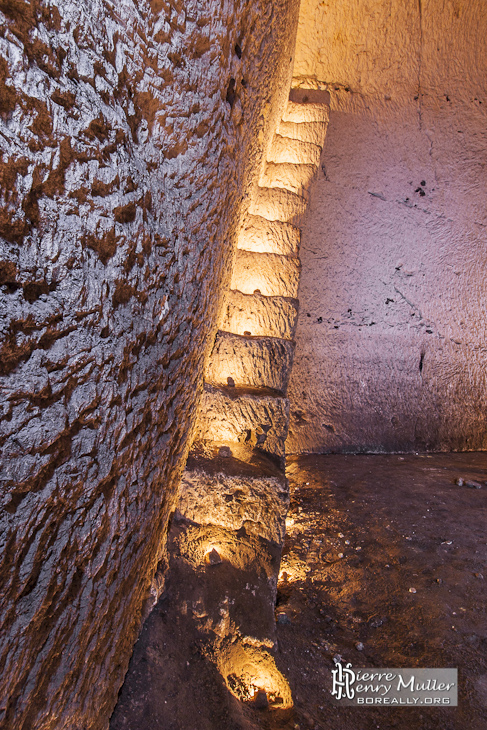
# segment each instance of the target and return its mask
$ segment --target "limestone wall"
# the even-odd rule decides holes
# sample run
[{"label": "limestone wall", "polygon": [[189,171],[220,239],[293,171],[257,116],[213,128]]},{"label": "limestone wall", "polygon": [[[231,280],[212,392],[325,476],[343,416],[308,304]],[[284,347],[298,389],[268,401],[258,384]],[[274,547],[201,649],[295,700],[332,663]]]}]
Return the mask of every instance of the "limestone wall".
[{"label": "limestone wall", "polygon": [[185,456],[206,357],[214,336],[221,291],[228,286],[233,254],[234,233],[269,136],[282,88],[287,92],[298,5],[294,0],[141,0],[73,0],[34,2],[0,0],[0,261],[1,393],[0,644],[0,728],[86,730],[106,727],[136,637],[156,566],[163,573],[167,521]]},{"label": "limestone wall", "polygon": [[321,162],[323,170],[313,189],[302,235],[301,254],[302,268],[296,354],[290,383],[291,423],[287,451],[348,451],[484,449],[487,445],[486,335],[487,163],[487,16],[481,0],[350,0],[332,4],[303,0],[296,52],[295,84],[326,89],[332,94],[330,120]]}]

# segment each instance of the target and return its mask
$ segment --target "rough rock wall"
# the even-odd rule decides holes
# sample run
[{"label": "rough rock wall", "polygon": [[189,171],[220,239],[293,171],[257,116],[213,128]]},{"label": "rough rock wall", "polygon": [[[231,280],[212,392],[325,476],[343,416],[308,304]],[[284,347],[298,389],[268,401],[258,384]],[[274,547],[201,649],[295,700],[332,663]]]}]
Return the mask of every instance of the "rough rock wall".
[{"label": "rough rock wall", "polygon": [[314,188],[302,235],[300,301],[296,354],[290,383],[291,425],[287,451],[383,451],[485,449],[487,402],[485,344],[487,335],[485,257],[487,245],[487,177],[487,16],[481,0],[347,0],[338,4],[303,0],[296,49],[295,83],[329,89],[331,96],[331,114],[322,160],[322,173]]},{"label": "rough rock wall", "polygon": [[289,66],[297,9],[295,0],[161,0],[143,1],[75,0],[51,1],[0,0],[0,167],[1,401],[0,642],[0,728],[23,730],[105,728],[122,682],[157,563],[163,573],[166,526],[187,448],[190,423],[201,386],[204,363],[215,329],[221,289],[227,286],[232,262],[234,229],[266,141],[266,127],[273,96]]}]

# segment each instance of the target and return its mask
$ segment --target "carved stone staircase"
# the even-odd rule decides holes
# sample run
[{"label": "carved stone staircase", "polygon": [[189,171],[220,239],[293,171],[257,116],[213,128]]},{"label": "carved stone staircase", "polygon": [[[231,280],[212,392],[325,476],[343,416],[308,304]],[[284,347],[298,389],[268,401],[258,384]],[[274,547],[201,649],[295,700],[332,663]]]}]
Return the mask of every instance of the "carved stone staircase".
[{"label": "carved stone staircase", "polygon": [[[306,210],[311,183],[318,168],[328,120],[328,107],[324,92],[293,90],[275,134],[249,212],[240,229],[230,290],[226,294],[221,321],[208,367],[192,448],[183,478],[172,538],[173,560],[201,567],[206,596],[215,579],[214,594],[231,594],[231,586],[223,591],[217,577],[218,565],[226,560],[237,570],[244,554],[253,554],[253,561],[245,563],[246,576],[251,575],[259,596],[259,621],[243,619],[237,595],[213,612],[198,605],[196,620],[212,638],[217,666],[220,658],[238,650],[244,654],[275,645],[274,609],[280,556],[289,501],[288,483],[285,474],[285,444],[289,422],[289,404],[286,394],[294,353],[294,336],[298,311],[300,221]],[[238,683],[225,676],[226,667],[220,668],[229,688],[242,699],[249,699]],[[281,690],[266,690],[275,703],[285,702],[281,679],[276,680]]]}]

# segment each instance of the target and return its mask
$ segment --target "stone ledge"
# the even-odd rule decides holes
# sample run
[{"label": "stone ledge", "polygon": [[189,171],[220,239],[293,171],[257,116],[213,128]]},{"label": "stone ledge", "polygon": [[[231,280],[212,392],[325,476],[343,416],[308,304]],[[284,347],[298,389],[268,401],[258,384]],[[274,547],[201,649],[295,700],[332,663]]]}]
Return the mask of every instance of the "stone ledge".
[{"label": "stone ledge", "polygon": [[289,491],[288,482],[283,473],[274,468],[274,473],[263,473],[257,465],[244,462],[233,457],[210,459],[192,455],[182,478],[178,508],[179,513],[187,519],[199,525],[217,525],[226,529],[237,531],[243,528],[249,534],[261,537],[273,543],[282,544],[285,532],[285,520],[289,504]]},{"label": "stone ledge", "polygon": [[261,216],[255,215],[248,215],[239,232],[237,240],[237,249],[263,253],[269,253],[292,256],[298,254],[301,234],[299,228],[289,223],[277,221],[270,221]]},{"label": "stone ledge", "polygon": [[277,132],[280,136],[314,144],[322,148],[324,143],[327,127],[327,122],[302,122],[280,121]]},{"label": "stone ledge", "polygon": [[285,448],[289,419],[289,403],[287,399],[266,394],[245,393],[233,394],[231,388],[218,388],[207,384],[201,399],[194,439],[198,441],[205,440],[228,443],[230,446],[244,444],[281,459],[285,457]]},{"label": "stone ledge", "polygon": [[268,154],[267,161],[279,164],[287,163],[291,163],[299,165],[313,165],[316,167],[319,165],[321,156],[321,147],[317,145],[288,137],[283,137],[277,133],[273,139],[271,148]]},{"label": "stone ledge", "polygon": [[310,164],[280,163],[268,162],[262,175],[259,183],[264,187],[273,188],[283,188],[308,199],[311,184],[316,172],[316,167]]},{"label": "stone ledge", "polygon": [[327,104],[319,103],[298,103],[294,101],[289,101],[286,109],[283,114],[283,121],[295,122],[299,123],[306,122],[327,122],[329,118],[329,107]]},{"label": "stone ledge", "polygon": [[299,259],[295,257],[283,256],[276,254],[259,253],[237,250],[234,265],[230,289],[246,294],[253,294],[257,292],[266,297],[284,297],[297,299],[301,267]]},{"label": "stone ledge", "polygon": [[206,377],[207,382],[213,385],[226,385],[232,383],[236,386],[245,386],[271,388],[282,393],[286,391],[294,353],[294,343],[288,340],[266,337],[245,337],[220,331],[217,336],[211,357],[208,365]]},{"label": "stone ledge", "polygon": [[226,296],[224,311],[221,327],[222,330],[242,335],[249,331],[252,336],[267,336],[293,340],[298,314],[298,302],[294,298],[278,296],[264,296],[258,293],[247,294],[240,291],[230,290]]},{"label": "stone ledge", "polygon": [[258,215],[270,221],[277,221],[291,223],[297,223],[306,211],[307,203],[306,199],[287,190],[280,188],[271,188],[259,187],[255,197],[250,206],[250,213],[254,215]]}]

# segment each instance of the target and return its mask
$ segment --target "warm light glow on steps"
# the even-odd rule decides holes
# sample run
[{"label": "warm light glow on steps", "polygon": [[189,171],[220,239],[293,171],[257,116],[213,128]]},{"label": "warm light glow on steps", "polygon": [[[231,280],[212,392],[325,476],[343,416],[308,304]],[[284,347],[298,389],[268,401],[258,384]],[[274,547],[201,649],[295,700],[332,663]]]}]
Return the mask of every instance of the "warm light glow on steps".
[{"label": "warm light glow on steps", "polygon": [[[181,497],[179,508],[182,515],[198,525],[186,530],[181,549],[188,561],[196,567],[204,565],[206,552],[214,546],[223,559],[228,561],[235,567],[243,570],[256,565],[263,566],[262,539],[267,540],[275,546],[281,544],[284,537],[284,522],[289,503],[289,493],[287,480],[273,462],[273,473],[266,473],[256,465],[251,466],[229,456],[227,473],[222,463],[210,473],[205,460],[192,459],[191,469],[184,472]],[[276,564],[270,559],[265,565],[268,578],[276,579]],[[240,538],[235,533],[244,528],[246,539]],[[239,449],[232,446],[232,450],[239,454]]]},{"label": "warm light glow on steps", "polygon": [[249,333],[253,336],[264,336],[277,337],[285,339],[293,339],[298,312],[296,299],[279,296],[264,296],[260,294],[247,294],[234,290],[230,290],[226,297],[224,313],[222,320],[221,329],[230,332],[241,335]]},{"label": "warm light glow on steps", "polygon": [[298,254],[300,240],[300,230],[292,224],[278,221],[269,221],[261,216],[253,215],[248,215],[239,232],[237,239],[237,250],[242,249],[255,252],[266,253],[272,253],[289,256]]},{"label": "warm light glow on steps", "polygon": [[253,294],[257,291],[262,295],[268,297],[278,296],[283,297],[296,298],[298,293],[300,269],[300,260],[296,257],[286,257],[275,254],[262,254],[240,250],[236,253],[230,289],[239,291],[245,294]]},{"label": "warm light glow on steps", "polygon": [[260,185],[264,187],[272,187],[283,188],[303,197],[307,198],[311,183],[316,171],[316,167],[310,164],[278,163],[268,162],[260,179]]},{"label": "warm light glow on steps", "polygon": [[283,114],[282,121],[287,122],[301,123],[310,122],[327,122],[329,117],[329,109],[327,105],[315,103],[298,103],[293,101],[289,101],[286,109]]},{"label": "warm light glow on steps", "polygon": [[275,134],[271,147],[269,151],[267,161],[280,164],[291,163],[302,165],[312,165],[316,168],[319,164],[321,153],[321,147],[307,142],[286,137],[281,137],[279,134]]},{"label": "warm light glow on steps", "polygon": [[317,145],[321,148],[325,139],[327,127],[327,122],[301,122],[301,123],[286,121],[281,121],[278,127],[278,134],[283,137],[299,140]]},{"label": "warm light glow on steps", "polygon": [[233,388],[217,388],[206,384],[200,407],[200,416],[195,434],[195,441],[207,440],[227,444],[232,448],[232,444],[243,444],[277,457],[284,457],[289,417],[289,404],[287,399],[273,395],[264,390],[247,392]]},{"label": "warm light glow on steps", "polygon": [[238,699],[244,702],[250,702],[254,701],[259,692],[265,692],[267,701],[270,709],[287,709],[293,706],[291,691],[288,682],[276,666],[274,658],[265,648],[246,645],[239,641],[232,644],[221,651],[217,659],[217,664],[228,688]]},{"label": "warm light glow on steps", "polygon": [[[297,320],[300,265],[298,254],[301,234],[297,225],[306,209],[310,185],[318,166],[328,118],[327,106],[303,101],[307,92],[295,91],[274,137],[262,175],[238,235],[230,289],[226,292],[220,325],[206,370],[205,383],[190,457],[183,475],[178,510],[188,522],[179,539],[180,555],[197,571],[204,572],[208,596],[218,590],[218,576],[234,573],[248,586],[236,599],[239,610],[236,624],[228,606],[210,618],[203,604],[198,618],[215,633],[211,654],[230,692],[241,701],[262,709],[285,710],[293,707],[291,691],[269,650],[275,645],[275,603],[279,563],[289,501],[289,487],[284,470],[285,446],[289,421],[289,402],[285,396],[294,353],[293,338]],[[284,560],[280,578],[284,583],[300,579],[306,567]],[[263,581],[249,593],[249,582],[244,572],[257,567]],[[226,599],[232,594],[225,583]],[[316,100],[324,95],[309,92]]]},{"label": "warm light glow on steps", "polygon": [[257,387],[271,388],[283,394],[287,387],[294,350],[294,343],[289,341],[276,338],[256,337],[244,337],[224,332],[219,332],[215,344],[207,369],[207,382],[216,385],[222,385],[233,384],[238,387]]},{"label": "warm light glow on steps", "polygon": [[258,215],[270,221],[293,222],[297,222],[305,212],[307,204],[306,199],[287,190],[279,188],[269,188],[259,187],[249,210],[252,215]]}]

